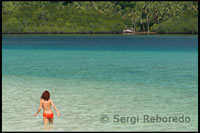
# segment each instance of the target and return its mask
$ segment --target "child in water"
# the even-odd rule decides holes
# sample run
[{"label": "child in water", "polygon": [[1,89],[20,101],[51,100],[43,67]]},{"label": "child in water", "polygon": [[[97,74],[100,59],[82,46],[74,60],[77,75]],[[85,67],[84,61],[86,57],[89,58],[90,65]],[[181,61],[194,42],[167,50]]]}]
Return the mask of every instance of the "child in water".
[{"label": "child in water", "polygon": [[43,106],[43,119],[45,126],[47,123],[48,125],[48,120],[50,124],[51,123],[53,123],[53,117],[54,115],[51,109],[51,104],[55,110],[56,111],[58,116],[60,116],[60,113],[59,112],[53,103],[53,102],[50,98],[50,93],[48,91],[44,91],[42,95],[40,100],[40,104],[39,108],[37,112],[34,116],[36,117],[42,108]]}]

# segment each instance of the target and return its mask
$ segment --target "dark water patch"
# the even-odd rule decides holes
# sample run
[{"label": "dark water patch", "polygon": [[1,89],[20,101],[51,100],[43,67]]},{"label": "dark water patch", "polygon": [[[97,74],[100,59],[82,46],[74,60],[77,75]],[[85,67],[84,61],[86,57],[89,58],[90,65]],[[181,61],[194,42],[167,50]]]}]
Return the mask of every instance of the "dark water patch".
[{"label": "dark water patch", "polygon": [[129,50],[127,51],[141,50],[150,51],[148,50],[165,51],[193,51],[197,50],[198,39],[197,36],[186,36],[174,35],[176,36],[151,35],[147,36],[143,35],[128,36],[122,35],[107,35],[109,36],[103,35],[59,35],[61,36],[55,35],[9,35],[4,35],[3,38],[3,48],[12,49],[50,49],[65,50],[69,49],[78,50]]}]

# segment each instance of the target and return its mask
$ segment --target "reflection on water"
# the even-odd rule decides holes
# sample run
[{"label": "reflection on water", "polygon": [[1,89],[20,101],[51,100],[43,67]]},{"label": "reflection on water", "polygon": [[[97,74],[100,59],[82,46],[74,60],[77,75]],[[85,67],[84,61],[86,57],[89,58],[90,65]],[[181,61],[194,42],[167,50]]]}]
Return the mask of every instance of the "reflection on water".
[{"label": "reflection on water", "polygon": [[54,124],[46,124],[48,125],[43,125],[43,129],[48,130],[53,130],[54,126]]}]

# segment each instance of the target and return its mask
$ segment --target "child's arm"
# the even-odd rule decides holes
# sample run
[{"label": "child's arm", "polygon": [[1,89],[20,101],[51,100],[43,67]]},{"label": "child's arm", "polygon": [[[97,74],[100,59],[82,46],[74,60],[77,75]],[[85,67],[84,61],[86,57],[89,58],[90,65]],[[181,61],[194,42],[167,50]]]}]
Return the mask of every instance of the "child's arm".
[{"label": "child's arm", "polygon": [[59,112],[53,103],[52,99],[51,102],[50,100],[51,104],[57,113],[58,116],[60,116],[60,113]]},{"label": "child's arm", "polygon": [[40,101],[40,105],[37,112],[34,116],[36,117],[41,110],[42,108],[42,98]]}]

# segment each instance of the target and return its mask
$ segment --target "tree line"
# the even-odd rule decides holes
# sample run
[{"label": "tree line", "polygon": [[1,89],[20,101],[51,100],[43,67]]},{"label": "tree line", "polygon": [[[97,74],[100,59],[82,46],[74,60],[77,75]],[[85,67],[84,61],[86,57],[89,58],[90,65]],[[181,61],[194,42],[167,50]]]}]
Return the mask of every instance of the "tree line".
[{"label": "tree line", "polygon": [[21,33],[32,32],[36,33],[45,32],[92,32],[92,33],[99,32],[121,32],[125,29],[131,29],[136,32],[145,32],[168,33],[198,33],[198,1],[86,1],[84,2],[76,1],[12,1],[2,1],[2,33]]}]

